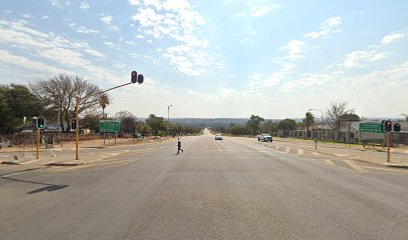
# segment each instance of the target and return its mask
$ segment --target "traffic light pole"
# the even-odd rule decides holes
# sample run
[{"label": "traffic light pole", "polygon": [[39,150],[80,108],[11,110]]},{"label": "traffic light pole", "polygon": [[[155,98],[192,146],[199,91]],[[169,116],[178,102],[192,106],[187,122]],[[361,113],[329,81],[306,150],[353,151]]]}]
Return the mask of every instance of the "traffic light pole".
[{"label": "traffic light pole", "polygon": [[39,159],[39,155],[40,147],[39,149],[40,143],[40,130],[37,126],[36,135],[36,159]]},{"label": "traffic light pole", "polygon": [[391,132],[387,132],[386,134],[387,148],[387,162],[390,162],[390,153],[391,137]]},{"label": "traffic light pole", "polygon": [[77,121],[76,132],[76,160],[79,160],[79,123],[78,118],[79,120],[78,116],[79,110],[79,97],[76,97],[76,114],[75,112]]},{"label": "traffic light pole", "polygon": [[[76,156],[75,160],[79,160],[79,130],[80,126],[79,119],[79,97],[76,97],[76,114],[75,112],[77,122],[76,135]],[[96,96],[109,91],[115,89],[129,85],[136,82],[130,82],[132,83],[128,83],[111,88],[108,89],[97,93],[88,97]],[[141,76],[141,80],[137,79],[139,84],[143,83],[143,75],[138,75]],[[115,145],[116,143],[116,133],[115,135]]]}]

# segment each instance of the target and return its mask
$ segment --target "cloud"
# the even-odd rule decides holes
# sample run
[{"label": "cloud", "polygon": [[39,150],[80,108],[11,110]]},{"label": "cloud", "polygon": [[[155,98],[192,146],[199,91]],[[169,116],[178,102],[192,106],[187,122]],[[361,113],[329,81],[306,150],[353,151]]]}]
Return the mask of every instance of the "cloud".
[{"label": "cloud", "polygon": [[352,68],[363,67],[365,63],[377,61],[383,59],[387,57],[387,54],[383,52],[371,51],[355,51],[350,53],[346,54],[346,58],[344,62],[343,66],[347,68]]},{"label": "cloud", "polygon": [[41,18],[45,20],[49,19],[50,18],[46,15],[45,15]]},{"label": "cloud", "polygon": [[89,29],[83,26],[76,26],[75,23],[70,23],[69,26],[77,32],[79,33],[83,33],[87,34],[92,33],[99,33],[99,32],[98,30],[90,29]]},{"label": "cloud", "polygon": [[105,13],[101,13],[100,15],[100,19],[109,29],[114,31],[118,31],[120,30],[117,26],[112,23],[113,19],[114,18],[110,15]]},{"label": "cloud", "polygon": [[21,15],[23,16],[21,17],[28,19],[32,18],[32,16],[30,14],[26,13]]},{"label": "cloud", "polygon": [[66,6],[69,6],[71,2],[70,0],[50,0],[51,5],[55,6],[59,8],[62,8]]},{"label": "cloud", "polygon": [[283,60],[296,61],[300,60],[303,56],[303,52],[306,45],[306,43],[302,41],[298,40],[291,40],[286,46],[279,48],[282,50],[288,51],[287,52],[287,54],[282,58],[279,59]]},{"label": "cloud", "polygon": [[83,10],[88,9],[90,8],[90,7],[89,3],[88,3],[84,1],[82,1],[80,5],[80,9],[85,9]]},{"label": "cloud", "polygon": [[278,4],[267,3],[266,2],[256,5],[250,7],[250,16],[253,17],[259,17],[263,16],[271,11],[279,9],[282,6]]},{"label": "cloud", "polygon": [[[92,63],[86,56],[90,56],[99,58],[103,58],[105,56],[96,50],[91,48],[87,43],[73,39],[68,39],[55,33],[43,32],[28,27],[26,21],[12,21],[0,20],[0,43],[18,49],[22,52],[26,52],[28,56],[33,56],[56,65],[62,66],[65,71],[69,71],[74,68],[76,72],[81,70],[89,74],[94,78],[108,80],[114,82],[121,82],[119,77],[113,74],[108,70]],[[41,65],[38,69],[42,69]]]},{"label": "cloud", "polygon": [[0,61],[4,63],[18,66],[32,71],[39,72],[45,72],[51,75],[62,72],[64,71],[60,69],[59,68],[42,63],[43,62],[34,61],[22,56],[15,55],[7,51],[3,50],[0,49],[0,57],[1,55]]},{"label": "cloud", "polygon": [[392,33],[394,34],[390,34],[385,36],[381,39],[380,43],[386,45],[398,40],[404,37],[405,37],[406,34],[404,33]]},{"label": "cloud", "polygon": [[206,22],[203,17],[187,0],[169,0],[162,2],[154,0],[148,0],[136,1],[130,0],[129,4],[137,6],[137,12],[132,16],[132,20],[136,22],[140,26],[138,39],[149,39],[145,41],[153,44],[153,41],[158,41],[165,40],[165,43],[171,45],[161,51],[162,57],[168,60],[170,65],[178,71],[190,76],[198,76],[205,72],[212,62],[216,66],[215,58],[209,55],[206,49],[209,45],[209,41],[198,34],[199,28]]},{"label": "cloud", "polygon": [[315,74],[305,73],[307,74],[302,74],[300,78],[292,80],[281,85],[279,89],[279,90],[284,92],[296,90],[296,89],[309,87],[315,89],[317,88],[326,86],[334,81],[334,77],[330,75],[324,74]]},{"label": "cloud", "polygon": [[332,33],[338,31],[338,28],[342,21],[341,17],[339,16],[335,16],[337,17],[334,17],[327,19],[320,24],[320,30],[322,31],[316,32],[310,32],[305,34],[304,36],[307,38],[317,39],[318,38],[324,39],[329,37],[331,34]]}]

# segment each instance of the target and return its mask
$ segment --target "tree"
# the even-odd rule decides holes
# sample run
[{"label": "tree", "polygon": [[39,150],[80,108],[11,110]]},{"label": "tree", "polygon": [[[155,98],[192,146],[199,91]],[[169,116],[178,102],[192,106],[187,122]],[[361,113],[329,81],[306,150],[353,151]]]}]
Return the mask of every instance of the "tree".
[{"label": "tree", "polygon": [[56,107],[60,113],[60,124],[62,129],[64,129],[64,120],[66,121],[67,131],[69,131],[70,120],[74,114],[75,110],[76,100],[77,96],[79,100],[79,105],[78,112],[81,113],[95,108],[99,103],[100,96],[98,94],[102,90],[94,84],[90,83],[83,79],[75,75],[60,74],[51,78],[48,80],[41,80],[34,84],[30,84],[31,88],[38,97],[39,97],[46,107]]},{"label": "tree", "polygon": [[260,128],[263,133],[268,133],[272,135],[273,135],[273,133],[277,131],[277,124],[275,123],[271,120],[268,120],[262,123]]},{"label": "tree", "polygon": [[138,121],[137,123],[136,121],[136,129],[135,129],[137,132],[142,134],[142,136],[144,136],[151,133],[152,130],[151,130],[150,126],[146,123],[142,121]]},{"label": "tree", "polygon": [[84,118],[80,120],[81,126],[81,127],[88,128],[92,131],[95,132],[99,132],[99,123],[100,117],[99,113],[87,113]]},{"label": "tree", "polygon": [[349,109],[347,105],[348,105],[348,103],[344,101],[340,102],[331,102],[330,106],[327,110],[327,116],[328,123],[331,128],[336,131],[340,131],[341,125],[344,120],[342,117],[345,116],[350,116],[352,115],[349,115],[354,113],[354,109]]},{"label": "tree", "polygon": [[348,122],[356,122],[360,121],[360,117],[356,114],[352,113],[348,113],[343,115],[339,118],[343,121]]},{"label": "tree", "polygon": [[256,115],[252,115],[248,121],[247,120],[246,126],[248,126],[251,130],[252,135],[255,136],[259,133],[260,127],[260,123],[265,120],[261,117]]},{"label": "tree", "polygon": [[283,131],[283,136],[285,136],[289,134],[289,131],[292,131],[296,129],[296,121],[291,119],[283,119],[285,120],[281,120],[278,124],[278,129]]},{"label": "tree", "polygon": [[303,118],[303,123],[304,123],[306,127],[307,135],[309,135],[309,133],[310,127],[314,125],[315,123],[314,118],[315,120],[315,118],[312,113],[308,112],[307,112],[304,119]]},{"label": "tree", "polygon": [[105,118],[105,114],[104,109],[105,111],[106,106],[110,104],[110,100],[108,96],[109,95],[103,94],[100,96],[99,103],[100,107],[101,105],[102,111],[102,118]]},{"label": "tree", "polygon": [[38,97],[32,93],[30,91],[26,86],[13,84],[9,86],[0,86],[0,132],[7,133],[14,131],[18,128],[23,126],[23,118],[27,117],[30,122],[32,117],[41,115],[47,118],[51,117],[48,114],[52,111],[46,111],[46,110]]},{"label": "tree", "polygon": [[146,121],[147,124],[149,125],[153,132],[155,136],[157,136],[159,132],[159,131],[166,130],[165,128],[164,119],[163,117],[158,117],[153,114],[150,114],[148,119]]}]

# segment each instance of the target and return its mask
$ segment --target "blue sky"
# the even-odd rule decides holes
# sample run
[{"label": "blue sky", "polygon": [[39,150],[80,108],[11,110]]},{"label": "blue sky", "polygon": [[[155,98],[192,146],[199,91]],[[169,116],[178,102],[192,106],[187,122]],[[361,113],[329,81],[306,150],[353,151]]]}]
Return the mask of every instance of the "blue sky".
[{"label": "blue sky", "polygon": [[400,117],[402,113],[407,113],[408,73],[408,1],[309,1],[221,0],[217,1],[157,0],[100,1],[48,0],[0,1],[0,84],[18,83],[25,84],[48,78],[62,72],[79,75],[103,88],[109,88],[130,81],[130,71],[135,70],[145,75],[145,84],[133,85],[110,92],[112,103],[106,111],[111,114],[126,109],[139,117],[145,117],[151,113],[161,116],[167,116],[167,106],[171,104],[171,117],[249,117],[252,113],[268,118],[302,117],[309,108],[324,110],[334,101],[348,101],[350,107],[355,108],[357,114],[367,117]]}]

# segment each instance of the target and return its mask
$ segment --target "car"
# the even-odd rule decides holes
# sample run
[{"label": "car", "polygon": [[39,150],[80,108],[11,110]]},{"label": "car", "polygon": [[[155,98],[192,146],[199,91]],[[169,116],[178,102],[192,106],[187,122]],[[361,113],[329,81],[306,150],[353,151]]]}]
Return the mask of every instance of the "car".
[{"label": "car", "polygon": [[221,134],[217,134],[216,136],[215,134],[215,140],[223,140],[223,138]]},{"label": "car", "polygon": [[273,141],[272,136],[268,134],[264,133],[260,134],[258,137],[258,141],[271,142]]}]

